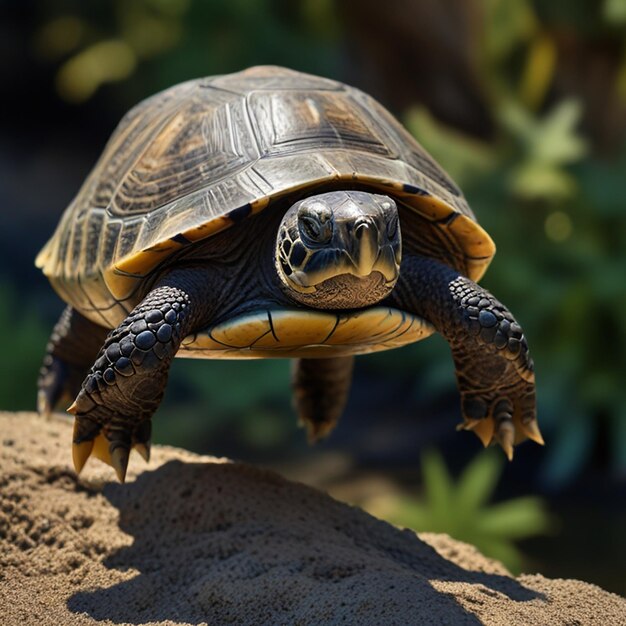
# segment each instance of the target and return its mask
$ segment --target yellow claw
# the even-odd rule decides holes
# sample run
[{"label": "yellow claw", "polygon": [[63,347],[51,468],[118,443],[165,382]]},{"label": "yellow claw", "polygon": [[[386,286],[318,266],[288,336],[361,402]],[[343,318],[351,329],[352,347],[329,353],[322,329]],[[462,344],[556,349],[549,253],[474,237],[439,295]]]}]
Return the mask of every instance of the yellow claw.
[{"label": "yellow claw", "polygon": [[498,425],[496,432],[496,439],[504,451],[509,461],[512,461],[513,457],[513,449],[515,438],[515,428],[512,421],[509,419],[501,421]]},{"label": "yellow claw", "polygon": [[485,418],[480,420],[474,425],[470,427],[473,432],[477,435],[485,447],[489,446],[493,438],[494,434],[494,429],[493,420]]},{"label": "yellow claw", "polygon": [[482,420],[474,419],[466,419],[465,421],[459,424],[457,424],[456,429],[457,431],[466,430],[471,430],[475,428],[480,422]]},{"label": "yellow claw", "polygon": [[94,446],[94,439],[77,443],[73,442],[72,447],[72,455],[73,463],[76,473],[79,474],[82,470],[91,453]]},{"label": "yellow claw", "polygon": [[300,424],[305,426],[307,433],[307,440],[310,445],[312,445],[325,438],[330,434],[336,425],[336,421],[333,421],[321,423],[316,423],[306,420],[300,420]]},{"label": "yellow claw", "polygon": [[112,462],[109,447],[110,443],[102,431],[94,439],[94,447],[92,453],[94,457],[99,459],[109,466],[114,467]]},{"label": "yellow claw", "polygon": [[77,408],[76,401],[75,401],[65,410],[69,413],[75,415],[77,412]]},{"label": "yellow claw", "polygon": [[135,450],[139,453],[146,463],[148,463],[150,459],[150,447],[149,443],[136,443],[134,446]]},{"label": "yellow claw", "polygon": [[530,439],[540,445],[546,445],[540,431],[537,423],[535,419],[534,419],[527,423],[522,423],[522,429],[525,435]]},{"label": "yellow claw", "polygon": [[[120,445],[117,441],[113,444],[102,431],[92,439],[73,444],[72,449],[72,454],[75,470],[79,474],[90,456],[97,458],[114,469],[120,482],[124,483],[128,464],[130,450],[124,445]],[[139,452],[144,459],[148,460],[149,456],[149,442],[136,445]],[[74,426],[74,437],[78,439],[78,419]]]}]

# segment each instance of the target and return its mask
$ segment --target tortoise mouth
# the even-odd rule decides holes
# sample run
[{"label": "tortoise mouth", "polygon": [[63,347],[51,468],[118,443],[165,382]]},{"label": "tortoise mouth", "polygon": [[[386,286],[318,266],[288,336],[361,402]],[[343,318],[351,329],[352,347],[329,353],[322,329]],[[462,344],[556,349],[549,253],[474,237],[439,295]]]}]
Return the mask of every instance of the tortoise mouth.
[{"label": "tortoise mouth", "polygon": [[294,288],[288,295],[297,302],[316,309],[352,309],[368,307],[377,304],[389,295],[396,283],[397,275],[390,282],[380,271],[374,271],[364,277],[347,273],[340,274],[319,282],[313,286]]},{"label": "tortoise mouth", "polygon": [[282,261],[279,265],[285,281],[289,284],[291,288],[301,293],[313,293],[324,286],[329,280],[350,276],[355,279],[363,280],[363,287],[372,274],[378,274],[383,280],[386,287],[391,290],[399,277],[399,260],[391,245],[387,245],[377,251],[375,246],[368,242],[354,257],[347,250],[333,249],[313,250],[303,263],[300,269],[295,270],[289,265]]}]

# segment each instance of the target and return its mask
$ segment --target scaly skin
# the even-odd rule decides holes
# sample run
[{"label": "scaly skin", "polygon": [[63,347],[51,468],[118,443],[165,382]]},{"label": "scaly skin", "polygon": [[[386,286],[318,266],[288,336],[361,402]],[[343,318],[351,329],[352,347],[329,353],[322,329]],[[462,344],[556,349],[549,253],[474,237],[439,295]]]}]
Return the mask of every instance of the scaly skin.
[{"label": "scaly skin", "polygon": [[74,404],[68,410],[75,415],[73,458],[78,472],[92,453],[113,466],[120,480],[124,480],[130,450],[134,445],[145,458],[149,455],[150,421],[163,396],[171,363],[184,337],[210,320],[211,287],[205,272],[185,268],[173,272],[160,281],[120,325],[109,334],[82,386]]},{"label": "scaly skin", "polygon": [[47,346],[38,381],[37,411],[46,418],[63,399],[68,403],[75,398],[81,387],[81,383],[94,360],[107,334],[108,330],[90,321],[68,305],[64,310],[54,328]]},{"label": "scaly skin", "polygon": [[496,440],[503,448],[510,460],[513,452],[513,445],[527,438],[543,443],[536,424],[534,371],[527,344],[521,328],[507,309],[487,291],[455,270],[430,258],[406,255],[402,262],[399,282],[388,301],[394,306],[420,316],[429,321],[450,344],[455,364],[465,423],[460,427],[474,430],[486,446]]},{"label": "scaly skin", "polygon": [[294,359],[292,374],[292,384],[294,395],[294,404],[301,423],[306,426],[310,443],[328,435],[334,428],[346,405],[351,384],[354,361],[354,356],[313,359]]}]

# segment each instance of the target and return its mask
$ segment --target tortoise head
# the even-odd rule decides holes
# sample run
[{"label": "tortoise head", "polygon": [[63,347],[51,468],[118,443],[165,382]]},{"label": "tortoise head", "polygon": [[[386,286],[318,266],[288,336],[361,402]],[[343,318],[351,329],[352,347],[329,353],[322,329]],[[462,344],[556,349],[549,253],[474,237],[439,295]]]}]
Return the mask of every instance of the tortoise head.
[{"label": "tortoise head", "polygon": [[399,276],[401,253],[401,236],[396,203],[390,197],[357,191],[334,191],[305,198],[291,206],[284,216],[278,231],[275,253],[275,263],[283,289],[293,300],[311,307],[325,309],[359,308],[375,304],[390,294]]}]

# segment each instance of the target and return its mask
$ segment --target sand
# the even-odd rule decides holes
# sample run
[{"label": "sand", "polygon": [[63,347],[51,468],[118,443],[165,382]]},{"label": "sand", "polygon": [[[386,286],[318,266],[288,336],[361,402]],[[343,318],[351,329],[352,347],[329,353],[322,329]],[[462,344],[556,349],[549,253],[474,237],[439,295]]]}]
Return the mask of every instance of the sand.
[{"label": "sand", "polygon": [[485,558],[473,548],[442,535],[417,534],[392,526],[309,487],[283,479],[275,473],[165,447],[155,447],[149,467],[133,455],[126,485],[112,483],[112,470],[93,460],[78,480],[70,467],[70,423],[63,419],[40,420],[31,414],[0,414],[0,622],[3,626],[123,624],[352,625],[440,624],[547,625],[626,624],[626,600],[585,582],[547,579],[537,574],[512,578],[501,564]]}]

